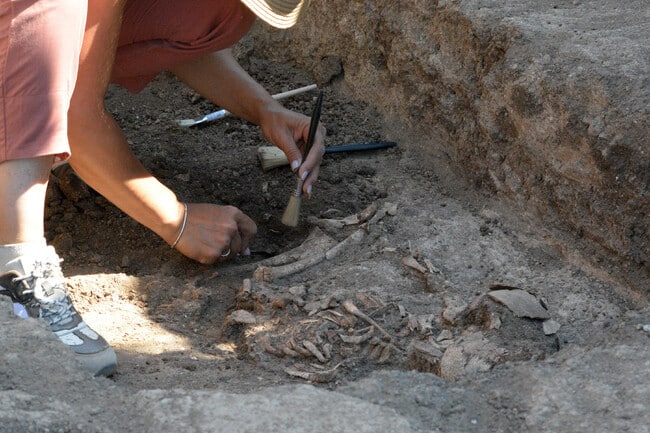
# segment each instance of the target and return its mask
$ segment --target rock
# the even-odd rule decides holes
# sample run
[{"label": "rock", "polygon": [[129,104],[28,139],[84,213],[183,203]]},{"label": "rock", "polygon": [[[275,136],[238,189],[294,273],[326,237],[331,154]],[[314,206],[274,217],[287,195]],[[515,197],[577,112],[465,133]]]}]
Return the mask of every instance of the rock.
[{"label": "rock", "polygon": [[229,322],[236,324],[253,324],[258,323],[254,315],[248,311],[244,310],[236,310],[231,313],[229,317]]},{"label": "rock", "polygon": [[545,320],[543,324],[543,331],[545,335],[553,335],[557,333],[560,330],[561,326],[559,323],[553,320]]},{"label": "rock", "polygon": [[73,202],[77,202],[90,196],[90,189],[87,185],[74,171],[68,163],[65,163],[58,166],[52,170],[55,182],[59,189],[65,196],[68,199]]},{"label": "rock", "polygon": [[442,341],[449,340],[453,339],[453,334],[450,330],[444,329],[446,330],[442,330],[438,336],[437,335],[436,341],[440,342]]},{"label": "rock", "polygon": [[453,381],[461,377],[464,373],[464,366],[467,360],[466,360],[461,347],[457,346],[451,346],[445,351],[440,363],[440,376],[445,379]]},{"label": "rock", "polygon": [[467,309],[467,305],[462,305],[460,306],[450,306],[443,310],[441,314],[441,318],[443,322],[449,324],[454,325],[458,324],[459,320],[464,317]]},{"label": "rock", "polygon": [[479,332],[473,332],[465,335],[446,349],[439,363],[439,375],[443,378],[453,381],[457,380],[463,376],[475,374],[475,373],[487,371],[502,360],[506,353],[505,349],[499,347],[485,337],[483,333]]},{"label": "rock", "polygon": [[444,352],[438,347],[428,342],[422,341],[414,341],[408,348],[408,368],[423,372],[434,373],[432,374],[440,375],[440,362]]}]

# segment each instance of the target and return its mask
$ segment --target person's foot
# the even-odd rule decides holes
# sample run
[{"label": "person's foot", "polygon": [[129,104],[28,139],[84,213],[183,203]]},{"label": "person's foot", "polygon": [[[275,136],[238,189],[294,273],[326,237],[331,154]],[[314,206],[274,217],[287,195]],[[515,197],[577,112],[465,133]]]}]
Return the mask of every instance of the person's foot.
[{"label": "person's foot", "polygon": [[22,257],[18,259],[25,270],[24,276],[15,270],[0,275],[0,294],[11,297],[14,303],[14,311],[18,316],[42,318],[49,324],[51,329],[60,340],[75,352],[77,358],[84,367],[95,375],[111,376],[118,366],[115,353],[106,340],[90,328],[75,309],[65,287],[65,281],[59,264],[60,260],[53,248],[49,246],[44,257]]}]

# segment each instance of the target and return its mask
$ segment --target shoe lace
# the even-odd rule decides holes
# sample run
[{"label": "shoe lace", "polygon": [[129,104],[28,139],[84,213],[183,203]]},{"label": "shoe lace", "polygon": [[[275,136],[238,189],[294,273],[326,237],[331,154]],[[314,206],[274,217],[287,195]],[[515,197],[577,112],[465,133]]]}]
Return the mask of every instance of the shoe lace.
[{"label": "shoe lace", "polygon": [[[28,288],[23,287],[18,291],[5,288],[0,285],[0,294],[8,296],[15,302],[19,302],[25,304],[29,302],[33,297],[34,290],[29,286],[27,286]],[[27,277],[15,277],[11,279],[12,284],[14,283],[18,283]]]},{"label": "shoe lace", "polygon": [[40,309],[39,316],[47,321],[51,326],[63,322],[67,322],[75,313],[72,303],[65,288],[65,281],[61,269],[60,264],[63,260],[54,254],[34,261],[33,269],[29,274],[15,278],[16,283],[25,280],[30,288],[23,291],[23,294],[32,294],[40,305]]}]

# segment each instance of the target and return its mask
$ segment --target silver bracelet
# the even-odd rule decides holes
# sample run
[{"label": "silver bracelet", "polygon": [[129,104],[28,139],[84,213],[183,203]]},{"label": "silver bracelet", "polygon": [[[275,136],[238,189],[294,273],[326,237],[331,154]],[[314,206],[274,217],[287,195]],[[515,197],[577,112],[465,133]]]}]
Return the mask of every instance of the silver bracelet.
[{"label": "silver bracelet", "polygon": [[184,213],[182,223],[180,229],[180,230],[176,239],[171,246],[172,249],[175,248],[182,236],[186,227],[187,218],[188,214],[188,207],[186,203],[183,203],[184,209]]}]

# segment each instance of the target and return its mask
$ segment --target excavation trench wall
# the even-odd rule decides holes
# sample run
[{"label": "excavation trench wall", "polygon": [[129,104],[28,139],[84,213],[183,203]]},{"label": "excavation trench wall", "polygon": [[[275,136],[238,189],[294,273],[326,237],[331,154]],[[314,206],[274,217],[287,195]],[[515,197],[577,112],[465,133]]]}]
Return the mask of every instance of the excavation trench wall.
[{"label": "excavation trench wall", "polygon": [[293,62],[312,72],[317,83],[337,82],[348,87],[357,98],[375,106],[389,118],[397,119],[421,139],[404,143],[418,148],[425,163],[436,164],[442,154],[450,165],[477,187],[501,195],[546,222],[547,227],[569,233],[591,262],[616,273],[637,289],[647,292],[650,214],[649,190],[650,176],[649,134],[650,78],[650,8],[645,0],[537,1],[451,1],[335,0],[311,3],[297,27],[283,32],[258,23],[239,49],[240,56],[253,55]]}]

